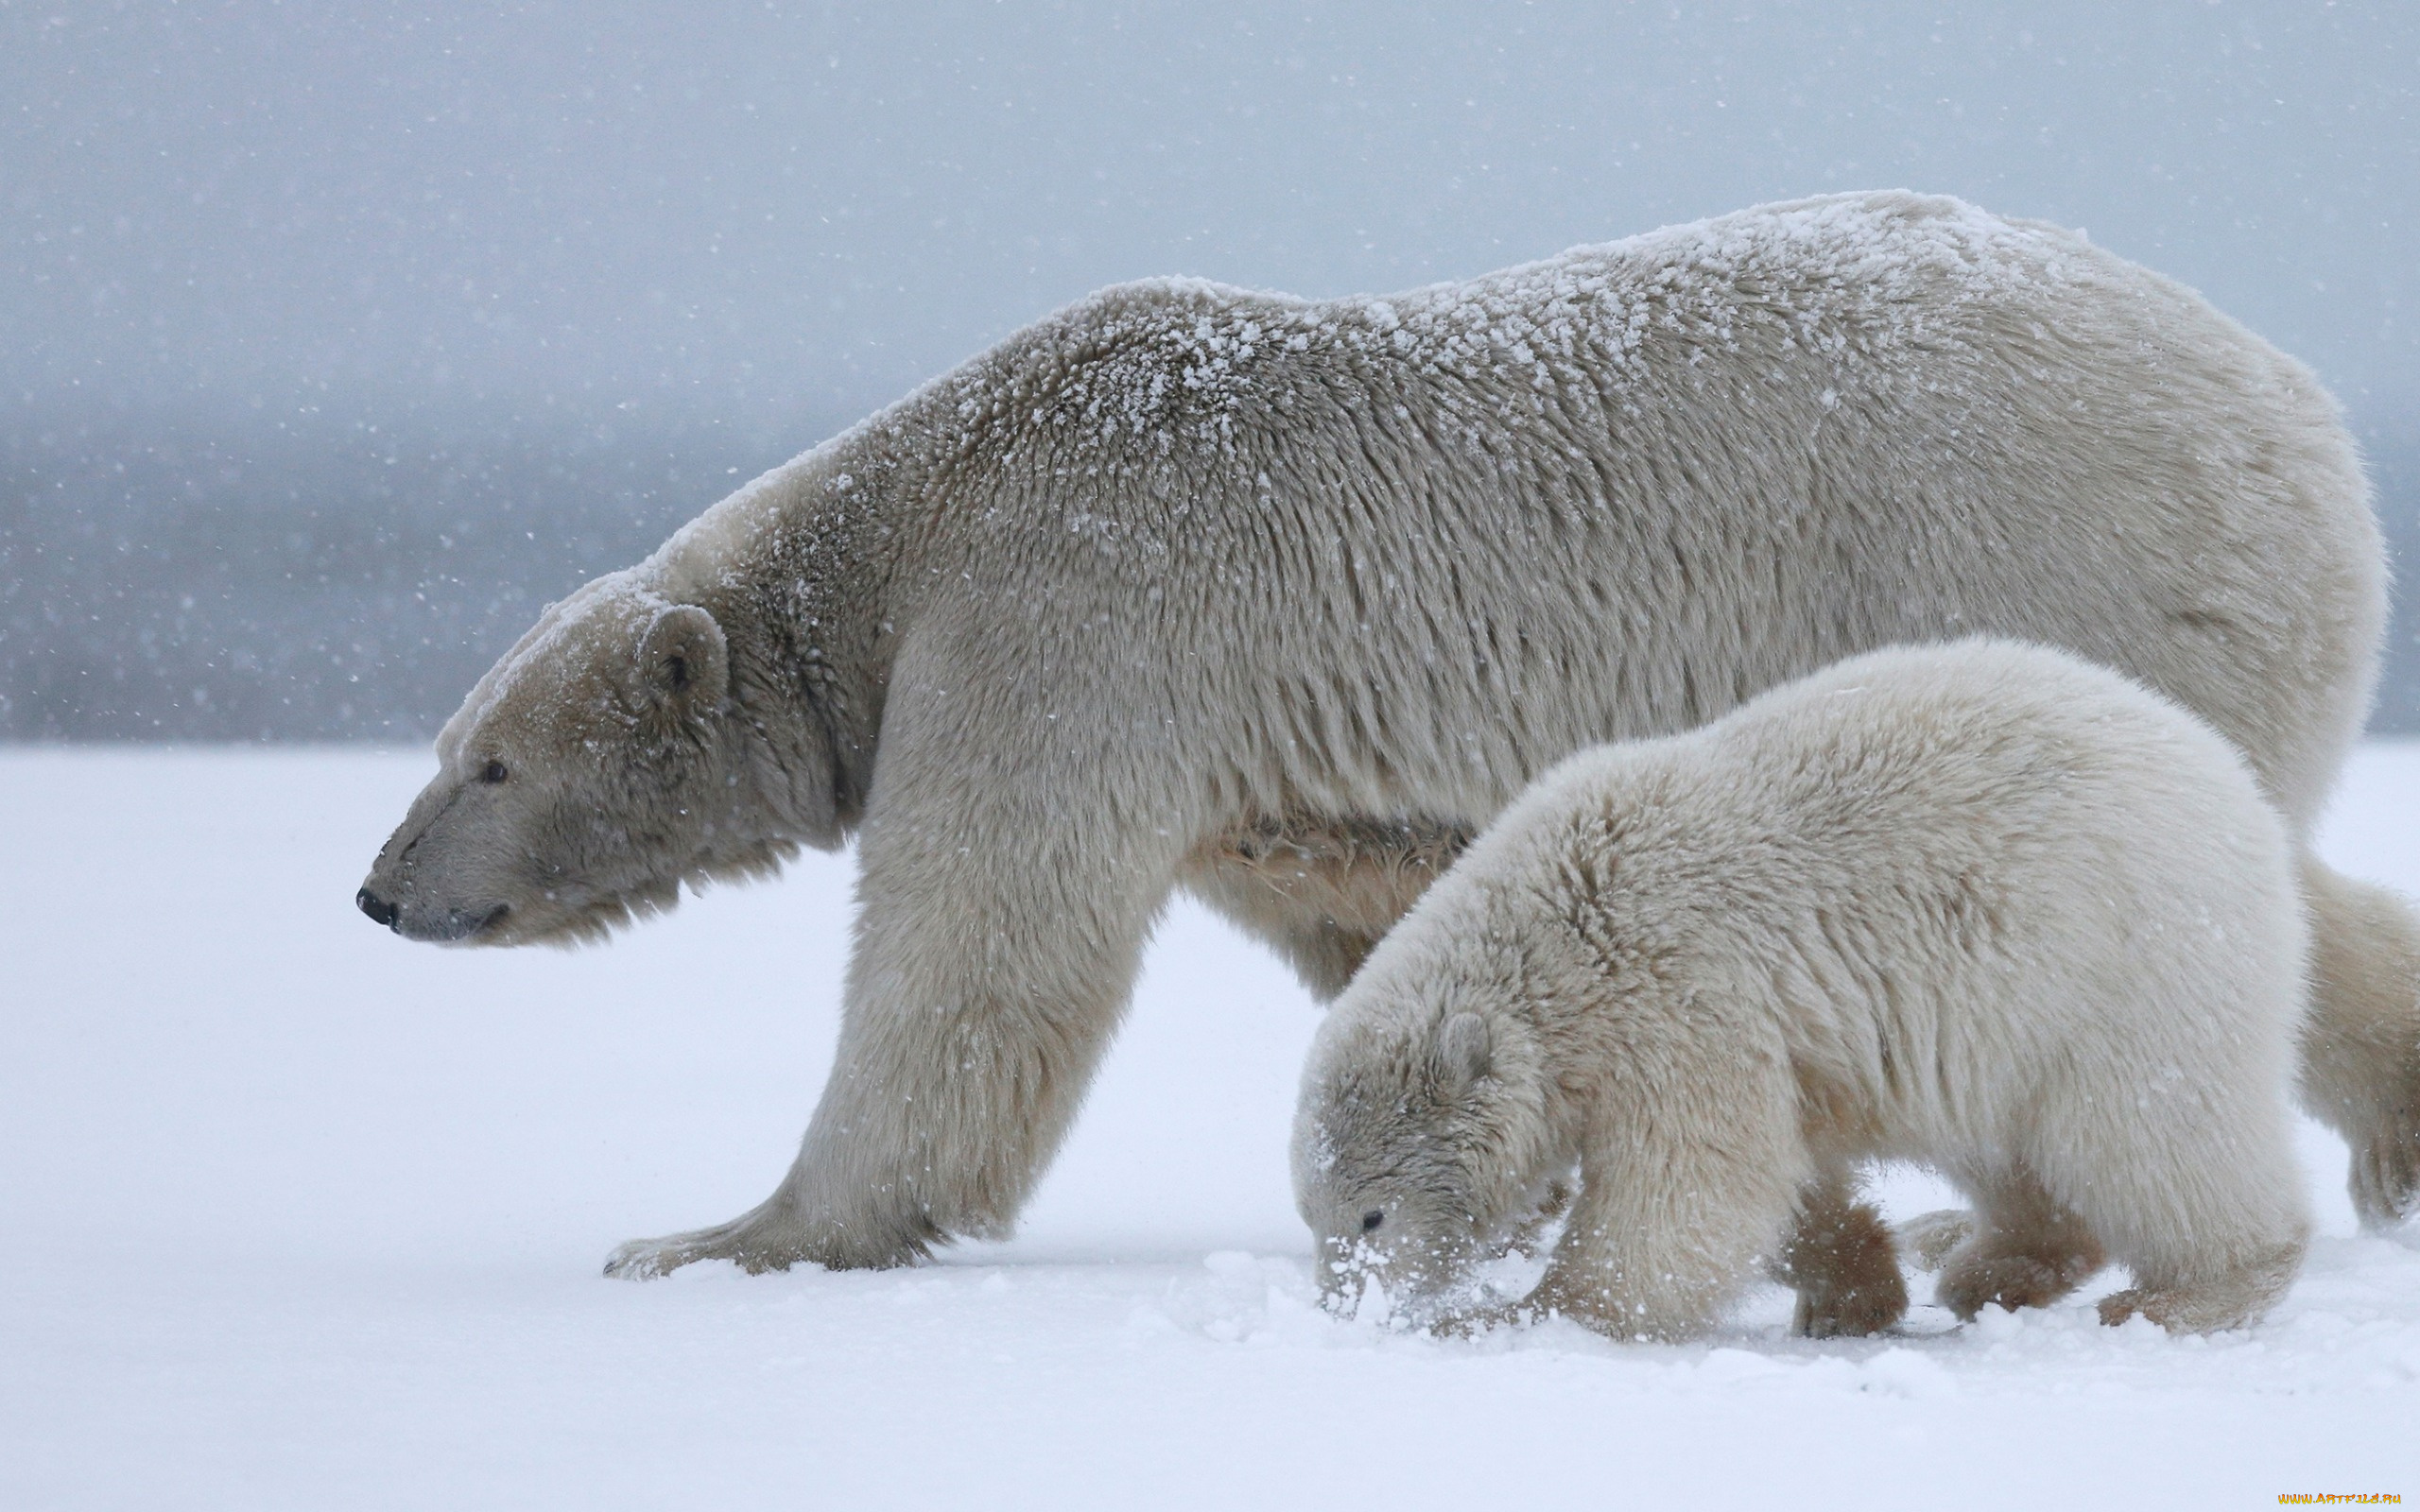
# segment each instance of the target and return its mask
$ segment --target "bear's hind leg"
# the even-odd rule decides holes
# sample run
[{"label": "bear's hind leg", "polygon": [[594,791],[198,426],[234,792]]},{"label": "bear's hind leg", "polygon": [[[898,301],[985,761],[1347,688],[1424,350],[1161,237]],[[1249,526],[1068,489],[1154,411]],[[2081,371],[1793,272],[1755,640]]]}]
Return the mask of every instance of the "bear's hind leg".
[{"label": "bear's hind leg", "polygon": [[2308,1111],[2345,1137],[2352,1153],[2349,1190],[2363,1226],[2385,1228],[2420,1211],[2420,923],[2405,901],[2385,888],[2353,881],[2306,855],[2299,868],[2302,889],[2312,925],[2312,1001],[2303,1040],[2300,1097]]},{"label": "bear's hind leg", "polygon": [[1988,1304],[2010,1310],[2048,1305],[2073,1291],[2105,1263],[2104,1248],[2082,1217],[2057,1201],[2030,1170],[2021,1166],[1978,1178],[1963,1177],[1961,1182],[1978,1201],[1973,1229],[1943,1262],[1936,1298],[1962,1320],[1972,1320]]}]

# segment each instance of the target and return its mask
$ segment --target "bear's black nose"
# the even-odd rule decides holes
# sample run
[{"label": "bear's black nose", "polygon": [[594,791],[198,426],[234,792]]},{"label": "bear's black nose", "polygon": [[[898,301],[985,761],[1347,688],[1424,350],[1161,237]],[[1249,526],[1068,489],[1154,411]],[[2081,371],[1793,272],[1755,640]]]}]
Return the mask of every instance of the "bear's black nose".
[{"label": "bear's black nose", "polygon": [[384,927],[394,928],[399,915],[399,910],[396,905],[382,899],[365,887],[356,892],[356,902],[361,911],[374,922]]}]

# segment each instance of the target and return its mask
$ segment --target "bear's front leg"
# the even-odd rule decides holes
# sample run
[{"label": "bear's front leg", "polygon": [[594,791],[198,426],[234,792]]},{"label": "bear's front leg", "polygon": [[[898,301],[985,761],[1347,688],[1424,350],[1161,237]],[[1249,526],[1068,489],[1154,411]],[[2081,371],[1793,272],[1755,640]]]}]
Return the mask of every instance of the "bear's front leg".
[{"label": "bear's front leg", "polygon": [[889,720],[874,798],[860,837],[859,909],[836,1063],[795,1162],[773,1196],[748,1214],[714,1228],[623,1246],[607,1263],[608,1275],[650,1278],[700,1259],[728,1258],[754,1272],[804,1262],[853,1269],[907,1263],[953,1237],[1003,1237],[1064,1134],[1124,1009],[1150,926],[1167,896],[1186,841],[1178,821],[1121,826],[1131,813],[1079,771],[1016,770],[998,741],[985,758],[942,761],[894,742]]}]

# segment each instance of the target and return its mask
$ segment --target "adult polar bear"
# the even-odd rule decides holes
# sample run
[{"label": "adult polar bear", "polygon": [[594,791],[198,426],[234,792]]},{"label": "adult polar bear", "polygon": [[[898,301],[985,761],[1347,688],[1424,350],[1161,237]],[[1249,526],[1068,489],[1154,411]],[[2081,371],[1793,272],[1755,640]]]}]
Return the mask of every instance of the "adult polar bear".
[{"label": "adult polar bear", "polygon": [[[1184,885],[1275,945],[1325,999],[1448,858],[1534,777],[1581,746],[1695,727],[1764,689],[1868,647],[1986,633],[2056,644],[2129,673],[2204,715],[2243,748],[2301,844],[2365,714],[2383,615],[2382,555],[2356,451],[2314,377],[2181,287],[2057,229],[1896,191],[1771,205],[1395,298],[1314,302],[1179,281],[1113,287],[1046,319],[718,504],[648,559],[557,604],[478,686],[438,741],[441,768],[375,862],[360,905],[410,937],[512,943],[593,933],[674,898],[681,879],[766,868],[792,847],[859,838],[860,902],[837,1062],[793,1167],[765,1204],[722,1227],[623,1247],[608,1269],[644,1276],[713,1256],[756,1267],[897,1264],[951,1236],[1004,1231],[1062,1137],[1125,1005],[1145,938],[1173,886]],[[2400,902],[2305,860],[2319,980],[2303,1084],[2307,1104],[2352,1142],[2356,1199],[2374,1222],[2409,1210],[2420,1138],[2420,928]]]}]

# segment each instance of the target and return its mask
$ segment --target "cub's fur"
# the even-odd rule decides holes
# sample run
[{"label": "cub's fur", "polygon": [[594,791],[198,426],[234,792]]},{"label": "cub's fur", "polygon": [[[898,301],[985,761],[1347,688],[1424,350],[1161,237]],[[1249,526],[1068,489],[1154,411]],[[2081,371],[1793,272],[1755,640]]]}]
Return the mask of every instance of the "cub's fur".
[{"label": "cub's fur", "polygon": [[[895,1264],[951,1236],[1004,1229],[1059,1143],[1123,1010],[1145,937],[1173,887],[1187,886],[1279,948],[1328,997],[1455,850],[1539,773],[1583,747],[1699,726],[1763,689],[1875,646],[1988,632],[2066,646],[2159,689],[2235,739],[2301,839],[2365,711],[2382,613],[2382,557],[2354,448],[2312,376],[2180,287],[2052,227],[1996,219],[1953,200],[1885,192],[1767,207],[1399,297],[1313,302],[1184,282],[1116,286],[1053,316],[715,507],[647,561],[575,593],[501,661],[439,740],[440,771],[366,879],[363,908],[410,937],[495,944],[580,936],[672,900],[680,881],[764,868],[796,846],[857,841],[860,906],[836,1066],[795,1165],[765,1205],[725,1226],[626,1250],[614,1268],[637,1276],[711,1255],[751,1266]],[[2420,1013],[2411,916],[2396,901],[2331,877],[2315,888],[2319,1000],[2306,1095],[2360,1151],[2365,1211],[2388,1216],[2411,1194],[2420,1137]]]},{"label": "cub's fur", "polygon": [[[1379,945],[1322,1024],[1305,1080],[1293,1156],[1298,1196],[1340,1291],[1377,1280],[1405,1299],[1451,1308],[1454,1282],[1577,1165],[1578,1192],[1533,1302],[1624,1337],[1700,1333],[1760,1265],[1820,1289],[1896,1265],[1870,1223],[1843,1241],[1836,1218],[1858,1161],[1885,1157],[1931,1164],[1974,1199],[1977,1225],[1945,1264],[1939,1296],[1959,1314],[2052,1301],[2114,1257],[2136,1282],[2102,1304],[2104,1321],[2143,1314],[2179,1332],[2239,1327],[2261,1316],[2293,1277],[2308,1233],[2287,1111],[2308,946],[2289,836],[2232,747],[2195,717],[2114,674],[2048,649],[1982,640],[1873,653],[1769,693],[1698,732],[1589,750],[1562,764],[1514,803]],[[1804,1275],[1806,1247],[1855,1246]]]}]

